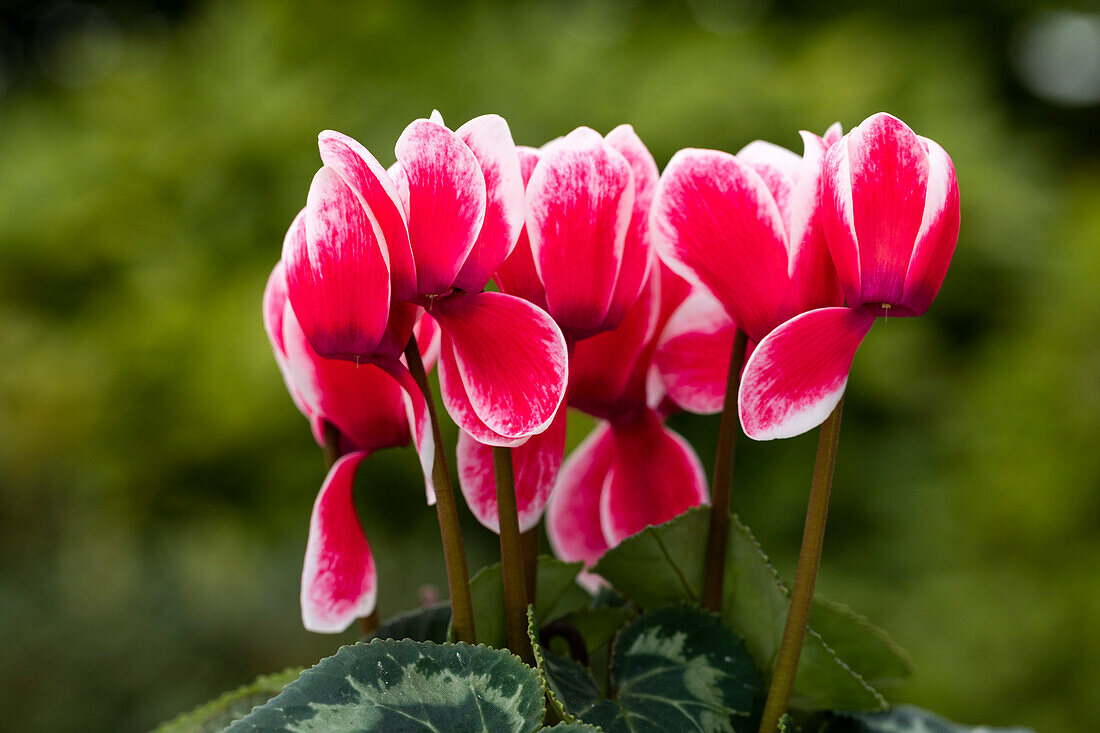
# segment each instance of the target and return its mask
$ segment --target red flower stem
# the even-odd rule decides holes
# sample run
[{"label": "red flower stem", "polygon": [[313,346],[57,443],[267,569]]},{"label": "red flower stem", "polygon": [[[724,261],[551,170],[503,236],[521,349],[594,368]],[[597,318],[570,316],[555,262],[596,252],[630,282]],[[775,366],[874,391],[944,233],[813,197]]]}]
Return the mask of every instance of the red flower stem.
[{"label": "red flower stem", "polygon": [[526,583],[526,594],[528,605],[536,604],[537,586],[538,558],[540,546],[541,519],[540,522],[530,529],[522,533],[521,537],[524,559],[524,571]]},{"label": "red flower stem", "polygon": [[493,456],[505,606],[507,639],[509,649],[529,665],[534,666],[534,656],[527,633],[527,591],[524,569],[524,550],[519,526],[511,448],[493,447]]},{"label": "red flower stem", "polygon": [[839,439],[843,398],[821,427],[802,542],[789,609],[759,731],[763,733],[775,733],[780,719],[788,707],[809,618],[822,549]]},{"label": "red flower stem", "polygon": [[438,419],[426,373],[415,336],[412,336],[405,350],[405,354],[410,372],[420,389],[426,401],[433,435],[435,454],[433,464],[432,479],[436,496],[436,506],[441,535],[452,610],[452,628],[456,640],[476,644],[476,637],[467,563],[454,492],[445,453]]},{"label": "red flower stem", "polygon": [[716,458],[711,490],[711,508],[706,549],[704,579],[701,604],[710,611],[721,613],[722,607],[723,587],[730,521],[730,496],[735,447],[739,426],[737,411],[737,398],[747,342],[747,335],[739,329],[735,333],[731,352],[725,400],[719,427]]}]

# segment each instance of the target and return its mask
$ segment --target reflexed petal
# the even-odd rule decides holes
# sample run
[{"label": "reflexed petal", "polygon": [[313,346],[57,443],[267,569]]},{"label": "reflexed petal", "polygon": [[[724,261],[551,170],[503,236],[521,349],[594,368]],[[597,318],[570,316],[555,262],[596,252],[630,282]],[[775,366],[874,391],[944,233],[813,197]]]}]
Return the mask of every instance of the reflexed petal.
[{"label": "reflexed petal", "polygon": [[375,362],[398,360],[401,356],[414,330],[420,308],[415,303],[399,301],[392,301],[389,318],[386,329],[375,353]]},{"label": "reflexed petal", "polygon": [[606,137],[606,143],[623,155],[631,166],[635,193],[629,231],[624,243],[623,256],[617,282],[607,316],[603,325],[605,329],[616,329],[627,311],[639,297],[653,262],[653,257],[649,234],[649,214],[659,181],[659,170],[651,154],[629,124],[623,124],[612,130]]},{"label": "reflexed petal", "polygon": [[930,170],[923,219],[906,277],[902,304],[916,315],[926,312],[939,290],[951,261],[958,237],[960,222],[959,192],[953,163],[943,148],[933,141],[921,137],[929,152]]},{"label": "reflexed petal", "polygon": [[859,248],[854,223],[848,139],[843,139],[827,149],[821,185],[821,217],[827,245],[836,270],[838,279],[847,303],[851,308],[862,305]]},{"label": "reflexed petal", "polygon": [[398,140],[395,150],[401,173],[397,182],[400,194],[404,188],[410,239],[416,264],[418,292],[421,296],[445,294],[450,290],[459,271],[472,249],[484,222],[486,211],[486,179],[473,152],[451,131],[437,122],[422,119],[411,122]]},{"label": "reflexed petal", "polygon": [[[545,310],[547,309],[545,291],[536,269],[525,224],[521,231],[516,245],[512,252],[497,270],[494,276],[500,291],[523,298]],[[528,182],[539,159],[539,150],[525,146],[517,146],[517,152],[519,157],[524,185]]]},{"label": "reflexed petal", "polygon": [[293,313],[288,308],[283,325],[283,333],[290,379],[311,413],[333,424],[355,449],[370,452],[381,449],[406,445],[409,440],[409,428],[401,388],[394,378],[374,364],[322,358],[312,348]]},{"label": "reflexed petal", "polygon": [[524,221],[524,183],[519,159],[511,133],[505,120],[497,115],[486,115],[470,120],[455,133],[470,148],[477,159],[484,174],[487,193],[487,202],[485,218],[476,242],[455,280],[455,286],[468,292],[481,292],[489,279],[515,246]]},{"label": "reflexed petal", "polygon": [[806,312],[783,324],[761,341],[749,358],[743,371],[738,404],[741,422],[746,435],[757,440],[793,437],[819,425],[827,418],[843,395],[854,354],[873,323],[876,315],[868,310],[833,307]]},{"label": "reflexed petal", "polygon": [[720,303],[707,293],[701,290],[695,292],[680,306],[669,320],[658,343],[654,361],[669,398],[684,410],[698,414],[713,414],[721,411],[724,404],[730,359],[736,326]]},{"label": "reflexed petal", "polygon": [[433,478],[433,471],[435,456],[435,445],[428,406],[424,395],[403,362],[388,362],[381,364],[402,388],[407,425],[411,427],[411,432],[423,473],[428,506],[436,502]]},{"label": "reflexed petal", "polygon": [[438,364],[438,373],[441,396],[445,408],[452,419],[460,429],[468,433],[479,442],[492,446],[513,447],[523,444],[529,437],[510,437],[502,435],[486,425],[476,412],[458,370],[452,345],[447,340],[444,332]]},{"label": "reflexed petal", "polygon": [[275,360],[294,405],[308,418],[312,417],[312,411],[304,402],[297,388],[292,382],[290,369],[287,360],[283,336],[283,327],[284,315],[289,307],[286,297],[286,287],[285,268],[280,260],[272,270],[264,290],[262,303],[264,327],[270,342]]},{"label": "reflexed petal", "polygon": [[800,312],[816,308],[843,305],[843,295],[825,237],[821,216],[821,182],[826,146],[822,139],[811,133],[802,132],[805,150],[788,206],[788,217],[790,253],[790,270],[796,305]]},{"label": "reflexed petal", "polygon": [[419,309],[418,318],[413,330],[426,372],[430,372],[438,360],[441,347],[441,331],[437,322],[424,309]]},{"label": "reflexed petal", "polygon": [[785,230],[778,207],[761,177],[747,165],[724,152],[690,149],[679,151],[665,169],[653,208],[653,234],[658,253],[669,267],[690,281],[708,288],[752,339],[757,340],[793,313]]},{"label": "reflexed petal", "polygon": [[548,427],[563,399],[568,378],[567,349],[561,331],[547,314],[525,300],[501,293],[485,293],[440,300],[432,312],[443,332],[441,374],[448,372],[442,386],[447,407],[451,410],[458,396],[459,386],[476,420],[472,422],[464,405],[451,414],[456,422],[482,442],[497,444],[479,434],[481,425],[512,442],[543,431]]},{"label": "reflexed petal", "polygon": [[[646,405],[644,372],[648,365],[638,363],[656,334],[661,302],[659,278],[651,278],[641,295],[627,312],[618,328],[579,341],[574,345],[570,368],[568,401],[571,407],[608,420],[623,411],[634,411]],[[643,373],[634,378],[640,368]]]},{"label": "reflexed petal", "polygon": [[826,147],[829,147],[842,139],[843,135],[843,129],[839,121],[833,123],[826,131],[822,139]]},{"label": "reflexed petal", "polygon": [[526,189],[527,214],[526,226],[538,274],[545,288],[550,315],[574,338],[582,338],[599,331],[607,315],[620,270],[634,199],[633,176],[629,162],[592,129],[582,127],[544,149]]},{"label": "reflexed petal", "polygon": [[[532,437],[520,446],[511,449],[512,455],[520,530],[527,531],[538,524],[555,483],[562,463],[566,436],[566,410],[563,405],[547,430]],[[460,431],[457,449],[458,472],[461,489],[471,511],[482,525],[494,532],[499,533],[492,447],[478,442],[466,432]]]},{"label": "reflexed petal", "polygon": [[567,562],[583,561],[590,567],[610,547],[604,537],[600,519],[600,498],[614,455],[614,441],[608,423],[601,423],[568,457],[562,467],[546,513],[546,528],[551,547],[558,558]]},{"label": "reflexed petal", "polygon": [[905,278],[923,216],[929,172],[928,149],[905,123],[887,114],[881,113],[871,117],[849,133],[847,143],[850,168],[854,229],[858,243],[861,278],[861,303],[900,304]]},{"label": "reflexed petal", "polygon": [[736,155],[737,159],[753,168],[760,176],[775,200],[785,224],[789,227],[790,219],[789,210],[791,195],[801,171],[802,160],[797,154],[776,144],[761,140],[756,140],[743,147]]},{"label": "reflexed petal", "polygon": [[394,300],[405,300],[416,295],[416,276],[403,205],[396,186],[384,168],[366,148],[350,137],[327,129],[319,135],[320,156],[325,165],[334,169],[358,196],[364,207],[372,212],[384,237],[391,273],[391,283]]},{"label": "reflexed petal", "polygon": [[294,221],[284,243],[282,258],[286,269],[288,298],[303,329],[317,352],[325,357],[354,359],[371,357],[385,332],[390,304],[390,282],[383,241],[375,221],[363,207],[356,196],[335,170],[324,166],[314,177],[304,211]]},{"label": "reflexed petal", "polygon": [[708,500],[705,472],[697,455],[683,438],[663,425],[655,413],[647,412],[638,420],[625,425],[617,425],[613,430],[615,454],[600,502],[601,525],[605,540],[612,546],[648,526],[663,523],[692,507]]},{"label": "reflexed petal", "polygon": [[369,616],[375,608],[377,587],[376,570],[372,553],[357,516],[353,500],[353,486],[356,469],[366,453],[359,452],[346,455],[334,464],[317,497],[312,513],[301,583],[301,607],[303,623],[307,630],[323,633],[338,633],[343,631],[357,618]]}]

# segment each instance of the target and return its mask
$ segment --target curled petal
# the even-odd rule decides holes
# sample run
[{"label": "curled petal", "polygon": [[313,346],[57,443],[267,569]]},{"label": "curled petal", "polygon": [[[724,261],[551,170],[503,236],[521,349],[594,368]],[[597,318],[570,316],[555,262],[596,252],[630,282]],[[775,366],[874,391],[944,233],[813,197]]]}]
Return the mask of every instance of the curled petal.
[{"label": "curled petal", "polygon": [[926,138],[920,138],[929,151],[930,169],[923,218],[906,276],[902,304],[916,315],[924,313],[938,293],[953,255],[960,227],[960,207],[958,186],[953,163],[941,146]]},{"label": "curled petal", "polygon": [[747,361],[742,377],[738,403],[740,419],[746,435],[756,440],[768,440],[799,435],[821,424],[833,410],[843,395],[854,354],[874,321],[875,313],[862,309],[830,307],[804,313],[783,324],[761,341]]},{"label": "curled petal", "polygon": [[568,378],[568,361],[565,341],[560,329],[546,313],[525,300],[501,293],[486,292],[439,301],[432,312],[443,332],[440,371],[444,402],[457,424],[480,441],[491,445],[512,444],[543,431],[549,426],[563,399]]},{"label": "curled petal", "polygon": [[456,135],[470,148],[477,160],[485,177],[487,200],[484,222],[474,246],[455,280],[454,286],[468,292],[479,292],[515,246],[524,221],[524,183],[519,159],[511,133],[505,120],[498,115],[485,115],[471,120],[456,131]]},{"label": "curled petal", "polygon": [[615,289],[603,327],[607,329],[616,329],[628,310],[639,296],[647,279],[653,260],[649,234],[649,213],[659,180],[659,170],[652,156],[631,125],[623,124],[612,130],[606,137],[606,143],[622,154],[630,165],[634,182],[634,200],[629,230],[624,242],[623,257]]},{"label": "curled petal", "polygon": [[314,348],[322,357],[358,359],[373,356],[387,326],[390,301],[390,280],[383,240],[375,220],[335,170],[324,166],[314,177],[305,208],[293,222],[285,240],[282,257],[286,270],[288,298],[301,325]]},{"label": "curled petal", "polygon": [[[828,152],[823,189],[825,231],[850,306],[873,303],[900,304],[906,274],[923,217],[929,171],[929,153],[925,145],[906,124],[889,114],[879,113],[866,120]],[[852,299],[850,270],[853,248],[858,259],[859,299]]]},{"label": "curled petal", "polygon": [[600,519],[600,497],[614,457],[614,443],[609,424],[600,423],[569,456],[562,466],[547,509],[546,526],[549,541],[556,556],[567,562],[583,561],[589,567],[611,547],[604,537]]},{"label": "curled petal", "polygon": [[389,260],[394,300],[405,300],[416,295],[416,275],[404,209],[396,186],[384,168],[368,150],[352,138],[335,131],[327,130],[319,134],[320,156],[325,165],[335,170],[359,198],[365,209],[371,211],[377,221],[384,240]]},{"label": "curled petal", "polygon": [[582,127],[543,149],[527,187],[526,197],[527,211],[526,226],[537,271],[545,289],[550,314],[573,338],[582,338],[600,331],[607,316],[622,264],[624,247],[634,202],[633,174],[629,162],[592,129]]},{"label": "curled petal", "polygon": [[697,455],[683,438],[663,425],[655,412],[647,411],[638,420],[613,427],[614,459],[606,481],[600,503],[601,525],[605,540],[612,546],[650,525],[663,523],[692,507],[708,500],[705,472]]},{"label": "curled petal", "polygon": [[301,583],[301,607],[303,623],[307,630],[323,633],[338,633],[343,631],[357,618],[369,616],[375,608],[377,587],[376,569],[372,553],[357,516],[353,500],[354,473],[366,453],[357,452],[345,455],[333,465],[317,497],[312,513]]},{"label": "curled petal", "polygon": [[736,326],[720,303],[704,291],[700,290],[693,293],[673,314],[661,335],[655,354],[654,361],[669,398],[681,408],[695,414],[712,414],[720,412],[724,405],[730,359]]},{"label": "curled petal", "polygon": [[825,155],[827,148],[824,141],[812,133],[802,132],[805,150],[788,204],[788,226],[790,249],[790,271],[796,306],[800,312],[821,307],[842,305],[844,297],[826,241],[821,216],[821,184]]},{"label": "curled petal", "polygon": [[263,296],[263,319],[265,330],[272,348],[275,360],[294,405],[308,418],[312,417],[312,409],[306,405],[292,380],[292,376],[285,349],[283,335],[283,327],[284,315],[290,306],[287,302],[285,270],[280,260],[273,269],[266,284]]},{"label": "curled petal", "polygon": [[[548,429],[512,449],[512,456],[520,531],[525,532],[538,524],[556,481],[563,457],[566,437],[566,410],[563,405]],[[478,442],[467,433],[460,431],[457,449],[458,472],[461,489],[471,511],[481,524],[495,533],[499,533],[492,447]]]},{"label": "curled petal", "polygon": [[400,173],[395,176],[399,193],[403,197],[407,213],[410,241],[416,264],[418,292],[421,296],[440,295],[449,292],[460,269],[473,248],[486,216],[486,180],[476,157],[465,143],[443,125],[429,120],[419,119],[410,124],[401,135],[395,148]]},{"label": "curled petal", "polygon": [[308,413],[333,424],[355,449],[370,452],[380,449],[405,445],[409,440],[409,426],[400,385],[385,371],[371,363],[357,364],[344,360],[322,358],[313,350],[292,311],[287,309],[283,323],[283,336],[290,379],[308,409]]},{"label": "curled petal", "polygon": [[785,230],[778,206],[761,177],[750,167],[724,152],[689,149],[679,151],[665,169],[653,207],[652,219],[654,243],[660,256],[670,268],[693,283],[707,287],[753,340],[758,340],[793,313]]}]

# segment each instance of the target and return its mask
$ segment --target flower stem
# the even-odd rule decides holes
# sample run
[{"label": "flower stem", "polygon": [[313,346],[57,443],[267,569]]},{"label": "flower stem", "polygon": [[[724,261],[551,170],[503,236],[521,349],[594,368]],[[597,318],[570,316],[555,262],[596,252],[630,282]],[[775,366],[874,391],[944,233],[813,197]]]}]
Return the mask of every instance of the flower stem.
[{"label": "flower stem", "polygon": [[509,649],[529,665],[534,666],[534,658],[527,632],[527,593],[524,569],[524,552],[519,526],[511,448],[493,447],[493,456],[505,606],[507,636]]},{"label": "flower stem", "polygon": [[476,637],[467,564],[453,487],[443,445],[439,423],[426,373],[415,336],[412,336],[406,348],[405,354],[410,372],[424,396],[429,414],[433,437],[435,454],[433,464],[432,477],[436,498],[436,506],[442,541],[452,610],[452,626],[456,640],[476,644]]},{"label": "flower stem", "polygon": [[739,329],[735,333],[730,359],[725,399],[719,427],[717,452],[711,490],[711,509],[706,548],[704,581],[701,602],[704,607],[714,612],[721,612],[724,578],[730,520],[730,496],[734,454],[739,424],[737,412],[737,398],[739,389],[741,369],[744,361],[747,342],[747,335]]},{"label": "flower stem", "polygon": [[839,438],[843,398],[821,427],[802,542],[789,609],[760,727],[760,733],[775,733],[780,718],[787,708],[796,675],[811,608],[815,583],[820,561]]},{"label": "flower stem", "polygon": [[522,533],[521,537],[524,559],[524,571],[526,583],[526,595],[528,604],[533,606],[536,602],[538,563],[538,557],[540,546],[541,519],[540,522],[530,529]]},{"label": "flower stem", "polygon": [[377,608],[369,615],[360,619],[362,637],[368,637],[376,630],[380,622],[380,618]]}]

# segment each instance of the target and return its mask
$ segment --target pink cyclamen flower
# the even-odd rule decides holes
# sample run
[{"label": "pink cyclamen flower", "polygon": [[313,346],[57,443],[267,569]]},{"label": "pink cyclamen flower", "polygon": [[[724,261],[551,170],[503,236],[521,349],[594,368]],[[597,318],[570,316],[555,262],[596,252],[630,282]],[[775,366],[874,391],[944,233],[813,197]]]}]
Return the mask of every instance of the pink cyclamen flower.
[{"label": "pink cyclamen flower", "polygon": [[[576,351],[621,325],[639,296],[652,264],[648,230],[649,209],[659,172],[652,157],[630,125],[620,125],[604,137],[589,128],[581,128],[538,149],[518,147],[521,178],[526,188],[526,222],[509,257],[497,267],[495,277],[501,292],[522,298],[550,313]],[[566,430],[566,410],[563,402],[548,429],[514,449],[513,457],[520,524],[523,531],[538,524],[563,459]],[[483,435],[461,424],[458,457],[460,485],[471,510],[484,526],[498,532],[491,452]],[[603,366],[616,374],[610,378],[619,391],[634,362],[617,354]],[[627,346],[636,353],[646,342],[639,333]],[[445,356],[440,379],[449,379],[448,363]]]},{"label": "pink cyclamen flower", "polygon": [[897,118],[881,113],[871,116],[827,151],[821,190],[824,229],[848,307],[818,308],[787,321],[761,341],[745,366],[739,397],[740,419],[747,435],[760,440],[796,436],[822,423],[842,397],[854,354],[877,316],[918,316],[925,312],[940,289],[956,245],[960,222],[959,196],[954,166],[949,156],[937,143],[919,136]]},{"label": "pink cyclamen flower", "polygon": [[[311,344],[321,356],[377,363],[408,384],[397,359],[410,335],[416,305],[428,309],[442,330],[440,372],[444,403],[456,423],[488,444],[515,445],[548,428],[563,398],[567,377],[567,355],[562,332],[546,313],[518,297],[482,291],[489,278],[513,248],[524,221],[524,193],[519,161],[506,121],[494,114],[476,118],[453,132],[436,115],[410,123],[394,147],[397,161],[387,172],[363,146],[345,135],[330,131],[320,134],[320,148],[324,166],[315,178],[305,209],[292,227],[284,248],[290,302]],[[423,456],[427,449],[417,433],[417,447]]]}]

